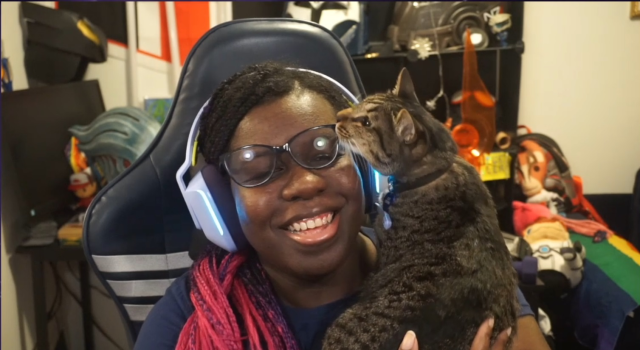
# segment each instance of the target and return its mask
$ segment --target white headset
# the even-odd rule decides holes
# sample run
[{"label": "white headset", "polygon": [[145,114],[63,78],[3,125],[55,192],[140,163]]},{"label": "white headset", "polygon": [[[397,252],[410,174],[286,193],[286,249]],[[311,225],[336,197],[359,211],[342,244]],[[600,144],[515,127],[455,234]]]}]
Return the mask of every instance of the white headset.
[{"label": "white headset", "polygon": [[[184,177],[190,167],[195,165],[197,150],[197,138],[200,124],[200,120],[210,101],[209,99],[200,110],[194,121],[189,134],[184,162],[177,171],[176,179],[189,211],[197,229],[201,229],[209,240],[221,248],[233,253],[243,248],[247,243],[240,226],[233,200],[228,183],[219,172],[217,166],[209,164],[199,171],[189,183],[185,184]],[[322,77],[333,83],[351,103],[357,104],[358,100],[349,90],[333,79],[323,74],[310,70],[305,69],[287,68],[290,69],[312,73]],[[379,193],[380,175],[375,171],[376,191]]]}]

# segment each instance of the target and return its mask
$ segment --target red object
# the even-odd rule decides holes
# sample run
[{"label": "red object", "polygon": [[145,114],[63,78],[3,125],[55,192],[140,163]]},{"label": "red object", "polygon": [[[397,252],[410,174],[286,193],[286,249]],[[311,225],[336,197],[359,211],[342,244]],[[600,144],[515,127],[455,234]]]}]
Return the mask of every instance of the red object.
[{"label": "red object", "polygon": [[577,204],[578,212],[582,212],[584,214],[589,218],[601,224],[608,229],[608,226],[599,214],[593,205],[584,197],[583,188],[583,182],[581,177],[574,175],[573,178],[574,183],[576,192],[576,197],[574,200],[574,205],[577,201]]},{"label": "red object", "polygon": [[84,208],[88,208],[94,198],[95,197],[91,197],[89,198],[84,198],[80,200],[78,204],[79,206]]},{"label": "red object", "polygon": [[71,175],[70,180],[70,184],[68,188],[69,190],[74,191],[84,188],[90,185],[91,184],[91,180],[88,174],[83,172],[78,172],[80,173],[75,173]]},{"label": "red object", "polygon": [[202,36],[211,28],[210,19],[210,2],[189,2],[175,2],[175,9],[181,65],[183,66],[191,50]]},{"label": "red object", "polygon": [[567,228],[571,231],[583,235],[593,237],[597,236],[599,232],[604,232],[604,238],[608,239],[615,234],[614,232],[604,225],[598,222],[589,219],[585,220],[581,220],[569,219],[555,214],[554,218],[564,223]]},{"label": "red object", "polygon": [[512,205],[514,210],[513,217],[514,228],[517,236],[522,236],[525,229],[536,222],[539,218],[551,218],[552,215],[549,209],[543,204],[536,204],[526,203],[518,201],[514,201]]}]

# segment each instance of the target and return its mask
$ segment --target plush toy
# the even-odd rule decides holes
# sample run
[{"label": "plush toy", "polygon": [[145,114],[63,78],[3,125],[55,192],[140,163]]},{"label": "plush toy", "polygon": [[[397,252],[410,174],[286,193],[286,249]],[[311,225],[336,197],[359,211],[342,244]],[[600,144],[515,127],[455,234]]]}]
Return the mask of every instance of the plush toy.
[{"label": "plush toy", "polygon": [[518,201],[513,201],[513,220],[515,233],[520,236],[525,236],[524,230],[541,218],[551,218],[563,223],[567,229],[575,233],[595,238],[596,241],[610,238],[614,233],[612,230],[598,222],[588,219],[580,220],[572,219],[559,215],[553,215],[546,205],[540,204],[525,203]]},{"label": "plush toy", "polygon": [[516,181],[521,187],[524,194],[527,198],[527,203],[535,203],[544,204],[548,207],[552,214],[558,214],[558,205],[562,203],[562,199],[560,195],[554,192],[546,190],[544,185],[547,177],[547,161],[544,149],[534,141],[526,140],[520,143],[524,150],[518,154],[518,168]]},{"label": "plush toy", "polygon": [[541,218],[551,218],[552,214],[547,206],[542,204],[530,204],[518,201],[513,201],[513,219],[515,233],[520,236],[524,236],[524,230]]},{"label": "plush toy", "polygon": [[570,239],[569,233],[565,225],[560,221],[556,219],[546,218],[540,218],[533,224],[528,227],[524,230],[524,238],[530,245],[533,252],[533,256],[538,259],[538,265],[539,277],[548,285],[561,292],[565,292],[573,288],[579,284],[582,279],[584,269],[583,262],[586,257],[586,249],[578,242],[573,243]]},{"label": "plush toy", "polygon": [[97,184],[91,175],[90,168],[88,168],[84,171],[75,173],[70,176],[70,184],[68,188],[71,191],[80,199],[78,206],[82,208],[88,208],[88,207],[95,196],[98,188]]}]

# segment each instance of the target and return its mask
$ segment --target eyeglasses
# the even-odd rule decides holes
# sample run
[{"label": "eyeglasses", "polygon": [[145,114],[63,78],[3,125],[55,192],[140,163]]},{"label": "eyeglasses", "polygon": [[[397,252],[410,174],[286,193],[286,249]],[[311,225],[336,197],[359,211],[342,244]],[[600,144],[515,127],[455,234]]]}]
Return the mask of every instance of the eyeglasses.
[{"label": "eyeglasses", "polygon": [[278,157],[282,153],[289,153],[294,161],[302,167],[308,169],[320,169],[331,165],[338,157],[340,147],[337,135],[335,131],[335,125],[323,125],[308,129],[297,134],[282,146],[248,145],[222,155],[220,159],[220,166],[224,166],[229,175],[238,185],[249,188],[259,186],[269,181],[279,172],[283,170],[282,164]]}]

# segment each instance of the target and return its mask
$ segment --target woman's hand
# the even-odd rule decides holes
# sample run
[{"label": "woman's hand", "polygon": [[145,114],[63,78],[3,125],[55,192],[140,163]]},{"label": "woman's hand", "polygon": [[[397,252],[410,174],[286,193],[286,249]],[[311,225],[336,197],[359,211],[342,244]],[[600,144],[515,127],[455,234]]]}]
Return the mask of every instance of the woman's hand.
[{"label": "woman's hand", "polygon": [[[490,348],[491,337],[494,321],[492,318],[484,322],[479,329],[473,342],[470,350],[504,350],[507,341],[511,332],[511,328],[504,331],[498,336],[494,344]],[[405,336],[399,350],[417,350],[419,349],[415,334],[413,331],[409,331]]]}]

